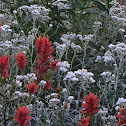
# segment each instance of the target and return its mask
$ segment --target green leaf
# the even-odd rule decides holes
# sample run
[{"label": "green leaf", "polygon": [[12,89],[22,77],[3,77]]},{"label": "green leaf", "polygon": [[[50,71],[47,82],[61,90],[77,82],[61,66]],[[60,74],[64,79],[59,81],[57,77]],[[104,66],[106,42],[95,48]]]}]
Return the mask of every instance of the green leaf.
[{"label": "green leaf", "polygon": [[3,98],[5,96],[0,92],[0,94]]},{"label": "green leaf", "polygon": [[108,33],[108,29],[106,28],[101,28],[100,30],[106,33]]},{"label": "green leaf", "polygon": [[7,121],[12,120],[14,117],[11,117],[6,120]]},{"label": "green leaf", "polygon": [[97,6],[100,10],[105,11],[108,13],[109,13],[109,10],[107,6],[101,2],[97,0],[92,0]]},{"label": "green leaf", "polygon": [[3,14],[7,12],[5,12],[0,10],[0,14]]}]

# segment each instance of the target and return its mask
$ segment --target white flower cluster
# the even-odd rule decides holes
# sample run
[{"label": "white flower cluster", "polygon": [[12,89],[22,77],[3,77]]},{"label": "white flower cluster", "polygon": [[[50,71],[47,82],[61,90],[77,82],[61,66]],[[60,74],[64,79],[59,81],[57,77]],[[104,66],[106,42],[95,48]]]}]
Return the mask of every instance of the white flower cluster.
[{"label": "white flower cluster", "polygon": [[15,95],[19,95],[17,96],[21,97],[25,96],[23,97],[29,97],[29,94],[25,92],[23,93],[19,91],[15,91]]},{"label": "white flower cluster", "polygon": [[5,19],[5,15],[4,14],[0,14],[0,21],[3,21]]},{"label": "white flower cluster", "polygon": [[106,51],[103,57],[102,57],[104,62],[106,63],[109,62],[113,62],[114,60],[114,59],[111,52],[110,51],[109,49],[108,51]]},{"label": "white flower cluster", "polygon": [[95,62],[98,62],[102,60],[102,57],[101,56],[97,56]]},{"label": "white flower cluster", "polygon": [[108,109],[107,108],[103,108],[99,110],[98,114],[105,116],[108,112]]},{"label": "white flower cluster", "polygon": [[118,98],[118,102],[117,100],[115,110],[118,111],[119,111],[119,110],[121,106],[126,107],[126,99],[124,98]]},{"label": "white flower cluster", "polygon": [[62,44],[57,43],[59,42],[54,42],[55,47],[56,45],[56,50],[57,54],[58,54],[62,57],[67,48],[70,47],[74,50],[76,50],[78,53],[81,49],[82,50],[81,46],[77,45],[74,43],[72,42],[75,41],[77,39],[77,35],[73,33],[69,34],[70,33],[66,34],[63,34],[60,39],[62,39],[60,40],[64,43]]},{"label": "white flower cluster", "polygon": [[49,9],[47,9],[43,6],[35,5],[32,5],[28,6],[22,6],[18,8],[17,12],[19,12],[21,16],[23,14],[22,10],[26,12],[27,14],[30,13],[34,16],[32,17],[38,18],[42,21],[49,21],[50,19],[50,17],[48,15],[51,10]]},{"label": "white flower cluster", "polygon": [[110,14],[112,18],[115,22],[117,24],[121,27],[125,27],[126,25],[126,6],[125,5],[121,5],[117,2],[115,1],[113,1],[111,2],[112,6],[109,11],[109,15]]},{"label": "white flower cluster", "polygon": [[104,116],[101,116],[101,119],[107,124],[105,125],[103,126],[111,126],[111,124],[115,125],[116,123],[116,116],[110,115],[106,116],[108,117]]},{"label": "white flower cluster", "polygon": [[104,72],[99,75],[101,76],[108,81],[114,82],[115,80],[115,74],[110,73],[112,72],[106,71],[108,72]]},{"label": "white flower cluster", "polygon": [[2,25],[1,28],[1,37],[5,38],[11,35],[12,30],[9,25]]},{"label": "white flower cluster", "polygon": [[44,105],[44,103],[42,101],[36,100],[37,106],[39,106],[43,107]]},{"label": "white flower cluster", "polygon": [[59,70],[63,72],[69,71],[68,70],[70,67],[70,63],[69,65],[68,61],[66,61],[60,62],[60,60],[57,64],[58,67],[59,65]]},{"label": "white flower cluster", "polygon": [[42,79],[39,83],[40,86],[44,86],[47,82],[43,80]]},{"label": "white flower cluster", "polygon": [[57,0],[51,4],[54,6],[57,6],[59,10],[60,9],[70,9],[70,5],[67,4],[68,0]]},{"label": "white flower cluster", "polygon": [[81,50],[83,49],[78,45],[74,44],[76,43],[71,43],[71,48],[78,51],[79,52]]},{"label": "white flower cluster", "polygon": [[90,81],[88,82],[94,83],[95,81],[93,78],[94,74],[92,72],[88,72],[87,69],[78,69],[80,70],[74,71],[74,72],[76,76],[84,80],[85,81]]},{"label": "white flower cluster", "polygon": [[67,45],[65,46],[70,46],[71,42],[71,41],[76,39],[76,34],[72,33],[70,34],[63,34],[60,39],[61,39],[61,41],[65,44]]},{"label": "white flower cluster", "polygon": [[111,76],[112,73],[108,72],[104,72],[100,74],[100,75],[104,77],[105,76],[109,76],[107,77]]},{"label": "white flower cluster", "polygon": [[126,107],[126,99],[122,98],[118,98],[118,102],[117,100],[116,105],[120,105],[125,104]]},{"label": "white flower cluster", "polygon": [[49,103],[50,107],[53,107],[57,105],[60,101],[60,100],[56,98],[53,98],[49,100]]},{"label": "white flower cluster", "polygon": [[56,47],[56,53],[59,54],[60,58],[61,57],[63,56],[65,52],[67,47],[66,44],[59,44],[58,42],[54,42],[54,44]]},{"label": "white flower cluster", "polygon": [[12,42],[7,40],[8,41],[0,41],[0,47],[4,48],[5,47],[9,48],[13,47],[13,46]]},{"label": "white flower cluster", "polygon": [[73,96],[69,96],[68,99],[69,102],[71,103],[74,99],[74,97]]},{"label": "white flower cluster", "polygon": [[121,43],[119,42],[115,45],[112,44],[108,45],[108,46],[112,53],[113,52],[115,53],[118,54],[118,57],[120,54],[121,57],[126,55],[126,44],[125,43]]},{"label": "white flower cluster", "polygon": [[70,81],[75,82],[79,80],[79,79],[83,79],[85,81],[89,81],[90,83],[94,83],[95,81],[93,78],[94,74],[91,72],[89,72],[85,69],[79,69],[79,70],[72,72],[73,71],[69,71],[66,75],[63,80],[72,80]]},{"label": "white flower cluster", "polygon": [[37,80],[36,74],[34,73],[29,73],[31,74],[26,74],[26,79],[28,76],[28,82],[31,83]]},{"label": "white flower cluster", "polygon": [[75,74],[74,72],[70,71],[66,74],[66,75],[63,80],[72,80],[70,81],[74,82],[78,81],[78,79]]},{"label": "white flower cluster", "polygon": [[58,105],[57,104],[61,101],[58,99],[58,95],[60,94],[55,93],[51,93],[51,95],[47,97],[52,99],[49,100],[49,105],[50,107],[54,107]]},{"label": "white flower cluster", "polygon": [[87,41],[91,40],[93,37],[93,35],[91,34],[87,35],[83,35],[79,34],[76,36],[78,37],[80,41],[85,41],[83,40]]},{"label": "white flower cluster", "polygon": [[21,75],[17,75],[16,78],[16,83],[20,88],[22,86],[22,82],[23,80],[27,80],[29,84],[30,83],[35,82],[37,79],[36,74],[32,73],[28,74],[27,74],[23,76]]},{"label": "white flower cluster", "polygon": [[12,32],[12,28],[11,30],[9,25],[2,25],[1,27],[2,31],[8,32]]}]

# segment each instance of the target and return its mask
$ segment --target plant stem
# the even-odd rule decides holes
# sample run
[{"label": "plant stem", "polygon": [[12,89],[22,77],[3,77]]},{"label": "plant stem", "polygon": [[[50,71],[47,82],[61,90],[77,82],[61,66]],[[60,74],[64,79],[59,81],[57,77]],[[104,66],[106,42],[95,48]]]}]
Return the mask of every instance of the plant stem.
[{"label": "plant stem", "polygon": [[4,122],[4,126],[7,126],[6,121],[6,98],[4,94],[3,99],[3,110]]}]

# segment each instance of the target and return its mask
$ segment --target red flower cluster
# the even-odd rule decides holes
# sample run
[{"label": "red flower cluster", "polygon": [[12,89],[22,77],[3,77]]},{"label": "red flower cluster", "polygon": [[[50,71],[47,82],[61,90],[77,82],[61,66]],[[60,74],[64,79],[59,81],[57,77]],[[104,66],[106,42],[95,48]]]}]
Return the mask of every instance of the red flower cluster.
[{"label": "red flower cluster", "polygon": [[57,65],[58,61],[52,61],[51,64],[50,68],[53,70],[57,69],[59,67]]},{"label": "red flower cluster", "polygon": [[83,102],[82,105],[85,109],[86,110],[82,110],[81,113],[84,114],[91,116],[95,114],[100,110],[96,108],[98,108],[98,102],[100,101],[97,97],[97,96],[92,93],[90,93],[89,96],[88,96],[84,98],[85,104]]},{"label": "red flower cluster", "polygon": [[50,39],[45,37],[41,37],[37,39],[36,46],[39,58],[37,60],[37,66],[35,67],[36,75],[38,79],[39,80],[43,80],[45,78],[47,70],[52,68],[52,70],[56,69],[56,67],[57,61],[54,61],[50,63],[50,60],[54,59],[53,58],[52,54],[53,52],[54,51],[52,46],[51,46],[52,44],[53,43],[48,40]]},{"label": "red flower cluster", "polygon": [[85,103],[82,103],[82,105],[85,109],[81,111],[81,113],[86,115],[87,116],[85,119],[85,117],[81,119],[81,124],[77,124],[77,126],[89,126],[90,117],[97,113],[99,110],[98,108],[97,110],[98,106],[98,102],[100,101],[97,97],[97,96],[92,93],[91,93],[86,97],[84,97],[84,99]]},{"label": "red flower cluster", "polygon": [[7,70],[9,67],[9,55],[7,58],[4,54],[0,59],[0,75],[3,79],[7,77],[8,75],[8,70]]},{"label": "red flower cluster", "polygon": [[125,108],[120,108],[120,114],[115,116],[120,119],[120,122],[116,125],[122,125],[126,124],[126,117]]},{"label": "red flower cluster", "polygon": [[23,68],[24,70],[27,64],[27,60],[26,57],[23,53],[19,53],[16,57],[16,62],[18,66],[18,68],[23,70]]},{"label": "red flower cluster", "polygon": [[34,83],[30,83],[29,85],[26,85],[26,87],[30,93],[37,93],[38,91],[39,86],[36,86],[35,82],[32,82]]},{"label": "red flower cluster", "polygon": [[[52,43],[52,42],[49,41],[49,38],[44,37],[40,37],[37,39],[36,46],[38,54],[43,53],[45,52],[46,54],[42,56],[48,55],[49,57],[51,53],[52,55],[53,49],[52,45],[51,47]],[[46,58],[46,57],[45,56],[45,58]]]},{"label": "red flower cluster", "polygon": [[87,118],[83,117],[81,120],[81,124],[77,124],[77,126],[89,126],[90,117],[85,117]]},{"label": "red flower cluster", "polygon": [[29,112],[29,108],[28,110],[25,106],[21,106],[20,108],[16,110],[17,117],[14,118],[19,125],[20,126],[25,126],[29,124],[29,122],[27,120],[31,119],[33,117],[31,116],[28,117]]},{"label": "red flower cluster", "polygon": [[50,88],[51,90],[51,84],[50,86],[51,82],[49,80],[44,86],[44,88],[47,92]]}]

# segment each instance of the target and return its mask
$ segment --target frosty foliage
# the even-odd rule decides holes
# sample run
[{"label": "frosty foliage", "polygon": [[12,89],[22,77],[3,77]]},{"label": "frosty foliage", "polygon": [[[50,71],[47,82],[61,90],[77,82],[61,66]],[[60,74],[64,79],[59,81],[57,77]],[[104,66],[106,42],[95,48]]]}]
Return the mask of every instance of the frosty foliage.
[{"label": "frosty foliage", "polygon": [[[22,118],[18,118],[18,121],[14,120],[17,115],[16,110],[20,109],[23,106],[27,107],[32,118],[28,120],[30,126],[76,126],[85,125],[84,119],[90,118],[86,126],[97,126],[116,126],[120,123],[126,124],[126,112],[121,113],[121,109],[126,109],[126,97],[125,99],[126,91],[126,33],[126,10],[125,1],[115,0],[103,1],[105,0],[81,0],[79,1],[73,0],[19,0],[8,1],[0,0],[0,126],[14,126],[18,125]],[[27,64],[24,69],[19,69],[16,60],[16,56],[20,53],[26,56]],[[91,112],[87,113],[86,109],[92,111],[91,108],[95,108],[95,113],[89,117]],[[5,59],[1,59],[3,55],[9,56],[9,64]],[[38,48],[36,42],[41,37],[42,39],[39,44],[40,44]],[[38,80],[38,71],[42,78]],[[37,48],[41,49],[39,55]],[[22,58],[19,62],[23,62]],[[90,94],[95,94],[90,97]],[[91,106],[86,105],[91,103]],[[120,119],[123,118],[124,122]]]}]

